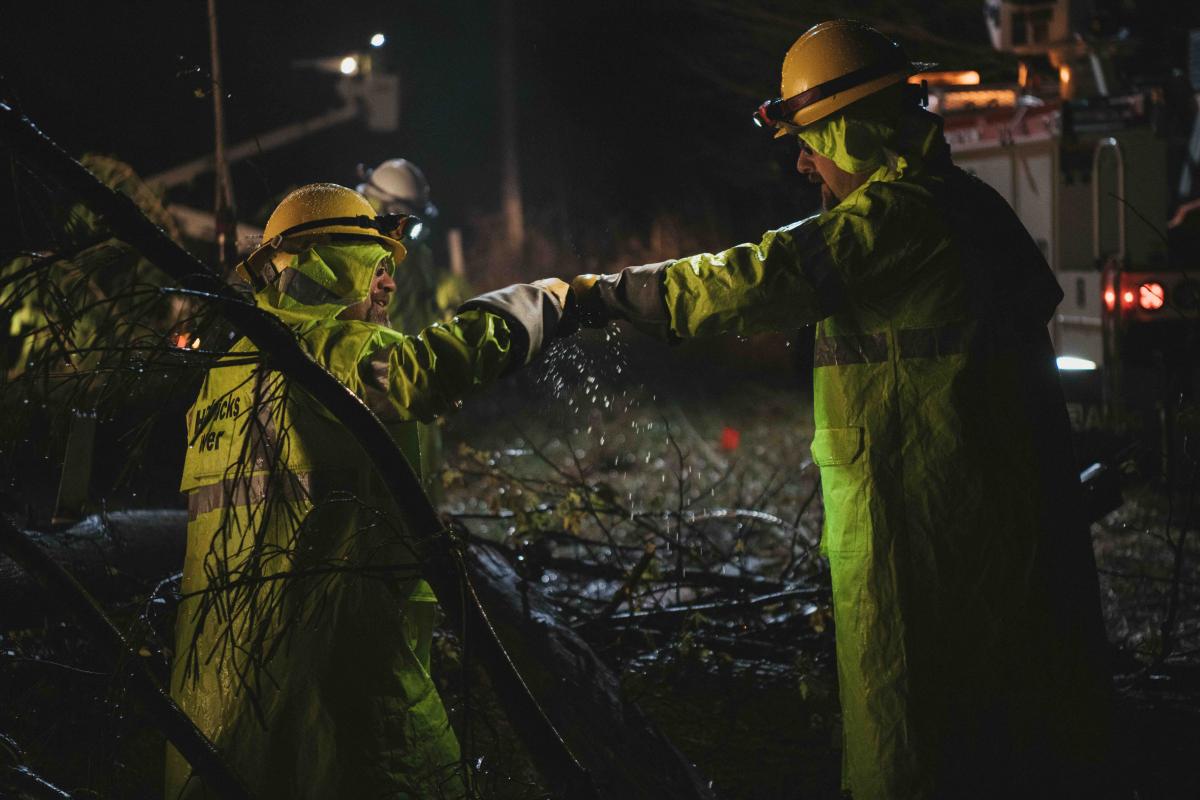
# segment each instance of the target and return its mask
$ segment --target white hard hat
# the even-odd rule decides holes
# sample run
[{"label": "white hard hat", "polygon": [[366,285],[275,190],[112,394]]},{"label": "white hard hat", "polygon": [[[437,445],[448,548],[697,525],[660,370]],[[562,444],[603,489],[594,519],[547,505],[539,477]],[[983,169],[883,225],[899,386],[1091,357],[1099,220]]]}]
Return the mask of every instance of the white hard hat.
[{"label": "white hard hat", "polygon": [[364,182],[357,187],[358,191],[367,197],[384,212],[414,214],[426,220],[431,220],[437,216],[437,209],[430,200],[430,187],[421,170],[407,159],[398,158],[385,161],[376,168],[363,174]]}]

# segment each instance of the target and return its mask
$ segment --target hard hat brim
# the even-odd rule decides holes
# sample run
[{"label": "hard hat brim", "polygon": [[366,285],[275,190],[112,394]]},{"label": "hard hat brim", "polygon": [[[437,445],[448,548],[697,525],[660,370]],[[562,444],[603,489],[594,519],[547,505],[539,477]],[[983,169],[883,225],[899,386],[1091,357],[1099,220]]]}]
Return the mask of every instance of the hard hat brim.
[{"label": "hard hat brim", "polygon": [[773,137],[778,138],[799,133],[796,129],[801,129],[830,115],[871,94],[898,83],[904,82],[913,72],[909,70],[898,71],[850,88],[822,99],[798,111],[786,126],[779,125]]},{"label": "hard hat brim", "polygon": [[[407,249],[403,243],[396,239],[358,227],[341,225],[332,225],[315,228],[286,238],[296,240],[324,235],[345,235],[374,240],[386,248],[391,254],[395,263],[399,264],[407,257]],[[247,256],[244,263],[257,270],[282,247],[283,240],[278,236],[262,243]]]},{"label": "hard hat brim", "polygon": [[934,62],[911,62],[907,67],[828,96],[799,110],[787,124],[778,124],[774,139],[798,134],[803,127],[811,124],[867,96],[897,83],[906,81],[909,77],[934,69],[940,65]]}]

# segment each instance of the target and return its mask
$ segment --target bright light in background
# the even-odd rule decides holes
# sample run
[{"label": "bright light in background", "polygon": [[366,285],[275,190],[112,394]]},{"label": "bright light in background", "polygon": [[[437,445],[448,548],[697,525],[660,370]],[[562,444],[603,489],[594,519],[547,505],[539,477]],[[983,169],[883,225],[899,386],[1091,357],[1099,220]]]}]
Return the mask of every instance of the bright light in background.
[{"label": "bright light in background", "polygon": [[1148,282],[1140,285],[1139,290],[1138,305],[1145,310],[1157,310],[1162,308],[1165,302],[1165,292],[1163,286],[1157,282]]},{"label": "bright light in background", "polygon": [[1068,371],[1079,371],[1094,370],[1098,367],[1095,362],[1090,360],[1071,356],[1063,356],[1056,359],[1057,366],[1059,370]]},{"label": "bright light in background", "polygon": [[386,36],[382,33],[375,33],[370,40],[371,47],[382,47],[386,42]]},{"label": "bright light in background", "polygon": [[1059,73],[1060,81],[1065,84],[1070,83],[1072,75],[1071,70],[1069,66],[1064,65],[1059,68]]},{"label": "bright light in background", "polygon": [[358,59],[354,56],[346,56],[340,61],[339,69],[341,73],[348,76],[356,74],[359,69],[359,64]]},{"label": "bright light in background", "polygon": [[1015,107],[1017,99],[1017,91],[1010,89],[950,91],[945,95],[943,104],[946,112],[964,110],[1010,107]]},{"label": "bright light in background", "polygon": [[936,71],[914,74],[908,78],[908,82],[919,85],[923,80],[931,86],[967,85],[977,85],[981,82],[979,72],[972,70],[949,70],[947,71]]}]

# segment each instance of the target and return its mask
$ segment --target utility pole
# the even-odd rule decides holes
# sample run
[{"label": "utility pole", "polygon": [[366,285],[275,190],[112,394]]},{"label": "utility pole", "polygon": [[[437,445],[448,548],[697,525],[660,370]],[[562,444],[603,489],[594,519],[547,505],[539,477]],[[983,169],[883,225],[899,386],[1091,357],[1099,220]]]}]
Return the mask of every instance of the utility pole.
[{"label": "utility pole", "polygon": [[219,54],[216,0],[207,0],[207,6],[211,59],[211,91],[214,109],[215,147],[214,159],[215,169],[215,192],[214,213],[218,258],[223,274],[227,276],[237,263],[237,239],[236,214],[232,183],[226,154],[223,103],[224,93]]},{"label": "utility pole", "polygon": [[512,0],[500,0],[500,21],[499,88],[501,132],[501,201],[507,239],[511,252],[519,252],[523,245],[525,232],[521,194],[517,145],[517,125],[515,84],[514,17]]}]

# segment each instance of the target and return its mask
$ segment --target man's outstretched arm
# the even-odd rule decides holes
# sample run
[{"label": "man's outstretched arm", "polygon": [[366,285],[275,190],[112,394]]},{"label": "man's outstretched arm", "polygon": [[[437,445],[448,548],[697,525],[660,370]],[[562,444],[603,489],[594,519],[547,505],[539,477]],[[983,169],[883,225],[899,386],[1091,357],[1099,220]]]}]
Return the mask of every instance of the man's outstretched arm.
[{"label": "man's outstretched arm", "polygon": [[822,319],[840,309],[866,248],[868,227],[859,215],[835,210],[766,233],[760,242],[741,244],[719,253],[706,253],[656,264],[631,267],[611,275],[580,276],[572,282],[584,324],[603,325],[610,319],[626,319],[645,332],[667,338],[686,338],[730,333],[741,334],[792,328]]},{"label": "man's outstretched arm", "polygon": [[427,421],[456,407],[463,396],[532,361],[562,326],[563,310],[567,301],[567,285],[554,279],[533,284],[518,284],[476,297],[464,304],[450,322],[431,325],[414,337],[384,330],[378,332],[378,339],[365,348],[366,357],[359,364],[358,376],[362,395],[379,415],[398,421]]}]

